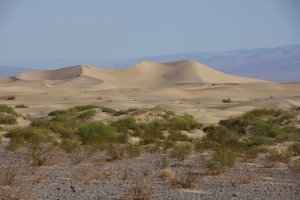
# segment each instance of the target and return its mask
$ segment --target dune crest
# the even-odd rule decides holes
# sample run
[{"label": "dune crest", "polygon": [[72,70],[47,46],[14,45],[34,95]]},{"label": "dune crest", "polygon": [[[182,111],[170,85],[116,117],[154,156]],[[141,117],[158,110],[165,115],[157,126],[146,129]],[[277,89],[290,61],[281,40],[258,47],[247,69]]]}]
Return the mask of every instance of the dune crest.
[{"label": "dune crest", "polygon": [[[18,75],[16,78],[20,80],[31,81],[37,81],[54,80],[61,81],[57,84],[64,84],[67,80],[70,87],[74,81],[75,85],[82,84],[84,85],[86,79],[87,84],[92,85],[93,83],[98,84],[102,84],[104,83],[117,88],[158,88],[181,84],[202,83],[240,83],[263,82],[267,81],[229,75],[218,71],[192,60],[184,60],[175,62],[161,63],[143,61],[127,69],[113,69],[94,67],[93,66],[79,65],[55,70],[41,71],[34,71]],[[73,79],[80,79],[82,81],[76,81]]]}]

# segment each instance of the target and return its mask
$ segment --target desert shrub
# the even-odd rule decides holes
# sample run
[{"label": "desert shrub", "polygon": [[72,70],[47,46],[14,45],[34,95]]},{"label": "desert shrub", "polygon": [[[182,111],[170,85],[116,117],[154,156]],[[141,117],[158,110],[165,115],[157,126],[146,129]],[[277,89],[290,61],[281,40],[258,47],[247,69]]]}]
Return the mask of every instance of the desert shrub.
[{"label": "desert shrub", "polygon": [[255,146],[259,146],[269,144],[272,142],[271,138],[268,137],[263,135],[255,135],[251,136],[247,142],[247,145],[250,147]]},{"label": "desert shrub", "polygon": [[171,153],[170,151],[170,156],[173,158],[175,158],[180,161],[183,161],[187,156],[191,154],[192,150],[192,146],[189,144],[178,144],[173,147]]},{"label": "desert shrub", "polygon": [[30,107],[24,104],[18,104],[14,107],[17,108],[27,108]]},{"label": "desert shrub", "polygon": [[165,169],[162,169],[159,175],[160,178],[164,180],[170,181],[171,183],[176,182],[173,180],[176,180],[176,174],[172,169],[168,168],[163,168]]},{"label": "desert shrub", "polygon": [[283,111],[282,110],[270,109],[262,108],[264,109],[255,109],[251,111],[247,112],[242,115],[242,119],[246,122],[251,124],[257,121],[262,120],[269,119],[274,117],[278,117],[279,115],[283,113]]},{"label": "desert shrub", "polygon": [[143,181],[138,181],[133,185],[125,192],[124,196],[126,200],[151,200],[154,192],[153,193],[153,188],[147,182]]},{"label": "desert shrub", "polygon": [[68,109],[71,110],[75,110],[79,112],[85,111],[88,110],[99,108],[99,106],[93,105],[79,105],[81,106],[76,106],[72,108]]},{"label": "desert shrub", "polygon": [[206,147],[206,148],[210,146],[211,147],[217,147],[215,148],[224,147],[228,147],[237,149],[242,148],[243,144],[240,143],[237,136],[231,133],[227,128],[215,126],[216,127],[210,127],[206,129],[207,133],[206,137],[203,139],[202,144],[207,146]]},{"label": "desert shrub", "polygon": [[65,151],[69,153],[74,152],[78,150],[79,150],[80,146],[80,141],[79,141],[75,139],[72,139],[66,138],[64,139],[63,139],[60,145]]},{"label": "desert shrub", "polygon": [[54,132],[57,133],[61,134],[62,137],[67,138],[71,138],[77,135],[75,135],[75,134],[80,126],[82,125],[82,122],[78,120],[74,117],[72,116],[61,114],[63,115],[57,114],[59,115],[53,116],[51,120],[47,119],[43,119],[37,120],[32,121],[31,126],[34,127],[46,128],[49,129]]},{"label": "desert shrub", "polygon": [[7,96],[6,100],[15,100],[17,98],[13,95],[8,97]]},{"label": "desert shrub", "polygon": [[284,133],[280,127],[281,126],[279,126],[268,121],[260,121],[253,124],[250,130],[253,135],[263,135],[271,138],[275,138],[277,136]]},{"label": "desert shrub", "polygon": [[52,153],[53,151],[53,146],[49,145],[51,146],[42,146],[34,147],[30,149],[30,156],[29,158],[32,166],[46,166],[44,165],[50,166],[54,165],[57,161],[54,154]]},{"label": "desert shrub", "polygon": [[184,175],[179,178],[174,178],[176,179],[171,180],[171,183],[172,187],[178,188],[182,188],[191,189],[195,188],[197,183],[198,183],[198,178],[196,174],[190,171],[189,171],[184,174]]},{"label": "desert shrub", "polygon": [[78,133],[78,134],[81,138],[82,142],[85,144],[99,144],[108,142],[112,142],[116,140],[118,136],[118,135],[116,131],[112,126],[104,124],[105,123],[99,122],[90,122],[83,125],[83,126],[79,128]]},{"label": "desert shrub", "polygon": [[16,114],[15,110],[11,107],[9,107],[9,106],[4,104],[0,104],[0,113],[3,112],[3,113]]},{"label": "desert shrub", "polygon": [[131,143],[125,145],[125,149],[127,156],[127,157],[132,158],[138,157],[141,153],[141,147],[137,144],[129,144]]},{"label": "desert shrub", "polygon": [[227,149],[221,149],[223,150],[216,151],[212,158],[209,160],[205,161],[205,163],[204,165],[206,169],[208,174],[215,175],[217,175],[224,171],[227,168],[233,166],[235,161],[236,157],[233,152]]},{"label": "desert shrub", "polygon": [[168,140],[175,141],[188,141],[190,140],[188,136],[178,131],[171,131],[167,138]]},{"label": "desert shrub", "polygon": [[286,163],[288,161],[289,157],[287,154],[288,153],[284,151],[274,150],[269,150],[268,155],[266,157],[268,162],[272,163],[281,162]]},{"label": "desert shrub", "polygon": [[117,144],[113,144],[111,145],[107,148],[107,152],[110,157],[111,160],[120,160],[125,158],[125,156],[124,145]]},{"label": "desert shrub", "polygon": [[15,180],[17,174],[15,170],[10,168],[6,168],[4,169],[0,169],[0,185],[3,186],[11,186]]},{"label": "desert shrub", "polygon": [[143,132],[142,136],[141,134],[142,141],[141,139],[142,144],[147,144],[154,143],[159,139],[163,139],[166,137],[163,135],[163,131],[166,130],[167,130],[167,124],[165,120],[157,119],[154,120],[144,126],[142,126]]},{"label": "desert shrub", "polygon": [[173,130],[185,130],[187,131],[196,128],[200,126],[198,122],[195,120],[193,116],[189,115],[185,115],[183,116],[178,116],[174,117],[169,120],[170,122],[170,128]]},{"label": "desert shrub", "polygon": [[127,132],[132,131],[134,135],[136,135],[140,134],[141,131],[139,126],[134,117],[129,117],[125,118],[114,121],[111,125],[116,128],[117,131],[121,133],[129,133]]},{"label": "desert shrub", "polygon": [[235,117],[237,118],[232,118],[224,120],[220,120],[219,125],[223,126],[227,128],[235,134],[247,134],[248,132],[248,130],[249,124],[241,118],[239,117]]},{"label": "desert shrub", "polygon": [[194,143],[194,147],[196,151],[202,152],[206,150],[213,149],[218,149],[220,146],[220,144],[214,141],[213,141],[206,139],[202,139],[204,140],[199,140]]},{"label": "desert shrub", "polygon": [[232,103],[232,102],[231,98],[226,98],[228,99],[223,99],[222,102],[225,103]]},{"label": "desert shrub", "polygon": [[77,118],[80,120],[85,121],[87,121],[91,119],[96,115],[96,111],[94,110],[88,110],[84,111],[80,113],[79,114]]},{"label": "desert shrub", "polygon": [[300,159],[298,159],[293,161],[289,164],[289,168],[290,168],[294,171],[298,173],[300,173]]},{"label": "desert shrub", "polygon": [[51,132],[47,129],[38,128],[28,127],[17,127],[9,130],[10,142],[14,146],[18,146],[18,144],[22,144],[25,142],[27,142],[33,146],[39,146],[41,143],[50,141],[51,137]]},{"label": "desert shrub", "polygon": [[16,123],[17,121],[17,119],[15,115],[9,115],[0,113],[0,124],[4,124],[11,125]]},{"label": "desert shrub", "polygon": [[247,148],[245,152],[244,153],[244,159],[247,160],[255,159],[259,153],[264,153],[268,150],[266,148],[258,147],[250,147],[252,148]]},{"label": "desert shrub", "polygon": [[291,154],[296,156],[300,155],[300,143],[294,143],[288,147],[288,150]]},{"label": "desert shrub", "polygon": [[113,109],[115,108],[105,107],[101,107],[102,112],[110,113],[115,114],[113,113],[117,113],[117,110]]},{"label": "desert shrub", "polygon": [[50,112],[49,112],[48,116],[54,116],[66,114],[70,111],[66,110],[55,110]]},{"label": "desert shrub", "polygon": [[169,166],[170,162],[168,156],[166,155],[160,155],[157,159],[155,163],[156,165],[159,169],[163,169]]}]

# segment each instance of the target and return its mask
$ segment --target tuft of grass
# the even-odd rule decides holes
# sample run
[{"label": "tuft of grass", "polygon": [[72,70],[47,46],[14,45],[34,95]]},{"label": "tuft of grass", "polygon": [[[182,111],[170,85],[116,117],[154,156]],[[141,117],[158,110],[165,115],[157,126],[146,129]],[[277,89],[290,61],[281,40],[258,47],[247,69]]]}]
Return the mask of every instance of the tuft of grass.
[{"label": "tuft of grass", "polygon": [[172,158],[176,158],[177,160],[182,161],[186,159],[188,155],[190,155],[192,151],[192,146],[189,144],[177,144],[179,145],[175,145],[170,153],[170,155]]}]

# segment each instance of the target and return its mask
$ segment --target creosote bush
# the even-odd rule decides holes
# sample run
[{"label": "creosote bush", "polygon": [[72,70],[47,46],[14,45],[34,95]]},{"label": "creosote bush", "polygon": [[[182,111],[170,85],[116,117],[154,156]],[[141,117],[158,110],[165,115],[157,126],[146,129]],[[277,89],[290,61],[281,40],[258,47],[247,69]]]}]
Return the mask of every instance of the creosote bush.
[{"label": "creosote bush", "polygon": [[188,157],[186,156],[188,156],[191,154],[192,150],[192,146],[189,144],[177,144],[179,145],[175,145],[170,153],[170,155],[172,158],[176,158],[177,160],[182,161]]},{"label": "creosote bush", "polygon": [[89,122],[80,127],[78,131],[78,135],[80,136],[83,143],[86,144],[101,144],[114,141],[118,138],[118,134],[116,130],[111,126],[103,123],[101,122]]},{"label": "creosote bush", "polygon": [[41,143],[48,142],[51,140],[51,132],[47,129],[40,128],[26,127],[17,127],[9,130],[10,142],[8,146],[8,149],[15,150],[22,144],[26,142],[32,146],[36,147],[40,145]]}]

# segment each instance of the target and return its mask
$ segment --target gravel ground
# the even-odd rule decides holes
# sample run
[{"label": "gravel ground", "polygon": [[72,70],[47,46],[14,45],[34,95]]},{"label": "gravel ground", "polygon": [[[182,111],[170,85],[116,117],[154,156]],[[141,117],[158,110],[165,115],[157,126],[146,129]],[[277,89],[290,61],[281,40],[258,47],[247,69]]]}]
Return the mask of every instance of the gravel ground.
[{"label": "gravel ground", "polygon": [[199,181],[193,190],[189,189],[173,188],[169,182],[162,180],[159,176],[161,170],[157,168],[157,161],[161,153],[144,153],[139,158],[120,160],[107,162],[102,159],[105,156],[101,154],[96,154],[90,158],[86,157],[81,163],[74,164],[74,159],[71,155],[58,152],[54,154],[56,161],[53,166],[31,167],[28,161],[28,153],[23,151],[17,152],[11,152],[4,150],[0,150],[0,169],[9,168],[15,170],[17,173],[15,181],[9,186],[1,187],[0,191],[12,191],[16,193],[19,191],[30,199],[64,200],[101,199],[124,199],[130,188],[137,183],[143,182],[153,188],[153,192],[152,199],[245,199],[271,199],[276,200],[291,199],[300,199],[299,184],[299,176],[290,171],[283,163],[271,168],[264,167],[259,160],[254,163],[236,163],[236,165],[222,174],[217,176],[206,176],[203,168],[201,164],[201,157],[193,154],[183,161],[170,160],[169,167],[179,176],[190,170],[196,174]]}]

